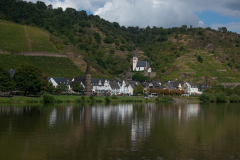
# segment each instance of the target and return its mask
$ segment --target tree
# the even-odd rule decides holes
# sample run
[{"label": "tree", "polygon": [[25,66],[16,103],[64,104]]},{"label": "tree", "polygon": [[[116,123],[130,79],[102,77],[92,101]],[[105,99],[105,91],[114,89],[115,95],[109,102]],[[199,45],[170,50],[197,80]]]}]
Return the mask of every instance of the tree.
[{"label": "tree", "polygon": [[201,64],[203,61],[202,57],[198,55],[198,60]]},{"label": "tree", "polygon": [[58,84],[56,88],[57,93],[58,92],[62,92],[67,90],[69,88],[64,84]]},{"label": "tree", "polygon": [[18,87],[19,91],[24,91],[26,96],[27,92],[31,92],[31,93],[35,94],[47,88],[47,78],[44,74],[43,71],[44,70],[33,65],[28,64],[24,64],[19,68],[17,69],[15,73],[13,78],[16,84],[16,87]]},{"label": "tree", "polygon": [[94,35],[94,37],[97,43],[100,44],[101,44],[101,37],[99,33],[95,32]]},{"label": "tree", "polygon": [[144,93],[144,89],[142,85],[140,83],[137,87],[137,88],[134,89],[134,93],[137,94],[143,94]]},{"label": "tree", "polygon": [[52,83],[53,82],[48,82],[48,86],[46,90],[48,92],[53,92],[55,89]]},{"label": "tree", "polygon": [[81,84],[77,83],[73,85],[73,91],[76,92],[83,92],[84,90],[84,88]]},{"label": "tree", "polygon": [[0,91],[4,92],[11,91],[14,89],[15,85],[14,86],[14,81],[12,81],[10,74],[7,70],[2,67],[0,67]]},{"label": "tree", "polygon": [[132,80],[143,82],[149,79],[148,78],[148,77],[145,76],[140,73],[136,73],[132,76]]}]

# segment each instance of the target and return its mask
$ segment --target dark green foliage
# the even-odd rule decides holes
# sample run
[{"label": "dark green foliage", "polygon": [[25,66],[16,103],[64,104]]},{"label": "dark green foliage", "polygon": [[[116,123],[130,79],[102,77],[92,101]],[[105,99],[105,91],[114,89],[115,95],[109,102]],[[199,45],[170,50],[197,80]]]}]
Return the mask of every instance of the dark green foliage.
[{"label": "dark green foliage", "polygon": [[204,35],[203,31],[201,30],[199,30],[198,33],[198,35]]},{"label": "dark green foliage", "polygon": [[74,84],[72,89],[73,89],[74,92],[83,92],[84,90],[84,88],[81,84],[77,83],[75,84]]},{"label": "dark green foliage", "polygon": [[159,37],[157,41],[162,42],[164,42],[168,40],[167,36],[165,35],[163,35]]},{"label": "dark green foliage", "polygon": [[115,95],[113,95],[112,94],[111,99],[117,99],[119,98]]},{"label": "dark green foliage", "polygon": [[148,80],[148,77],[145,76],[140,73],[136,72],[138,73],[136,73],[132,76],[132,80],[143,82]]},{"label": "dark green foliage", "polygon": [[181,46],[179,50],[180,51],[184,51],[185,49],[185,47]]},{"label": "dark green foliage", "polygon": [[204,62],[203,61],[202,57],[198,55],[198,58],[197,58],[200,63]]},{"label": "dark green foliage", "polygon": [[177,38],[179,37],[177,33],[175,36],[175,39],[179,39]]},{"label": "dark green foliage", "polygon": [[104,40],[104,42],[110,44],[114,43],[114,38],[113,37],[109,35],[110,36],[107,36]]},{"label": "dark green foliage", "polygon": [[201,94],[200,98],[199,96],[200,100],[200,101],[205,102],[215,102],[216,100],[215,96],[212,94],[206,93],[202,93],[204,94]]},{"label": "dark green foliage", "polygon": [[109,96],[107,96],[106,98],[105,96],[105,100],[108,104],[108,102],[111,102],[111,100]]},{"label": "dark green foliage", "polygon": [[52,83],[50,82],[48,82],[48,86],[46,90],[46,91],[50,93],[54,91],[55,89]]},{"label": "dark green foliage", "polygon": [[45,85],[47,86],[47,78],[44,74],[42,69],[39,68],[33,65],[28,64],[24,64],[19,68],[17,69],[14,75],[14,78],[13,78],[16,84],[16,88],[17,86],[19,89],[19,91],[21,91],[25,92],[25,96],[27,92],[32,92],[30,93],[36,94],[40,92],[40,91],[44,89]]},{"label": "dark green foliage", "polygon": [[64,84],[58,84],[56,88],[56,91],[59,92],[63,92],[67,90],[69,88]]},{"label": "dark green foliage", "polygon": [[237,44],[234,46],[239,47],[240,47],[240,44]]},{"label": "dark green foliage", "polygon": [[144,89],[142,85],[140,84],[136,87],[138,88],[135,88],[133,92],[136,94],[138,94],[142,95],[144,93]]},{"label": "dark green foliage", "polygon": [[238,95],[234,94],[232,94],[231,96],[230,94],[229,101],[232,102],[239,102],[240,101],[240,97]]},{"label": "dark green foliage", "polygon": [[54,96],[46,93],[44,94],[43,95],[43,101],[46,103],[54,102]]},{"label": "dark green foliage", "polygon": [[110,54],[114,54],[115,52],[115,50],[114,49],[110,49]]},{"label": "dark green foliage", "polygon": [[216,96],[216,101],[219,102],[227,102],[227,97],[225,93],[223,92],[219,92],[221,93],[218,93],[214,96]]},{"label": "dark green foliage", "polygon": [[121,45],[120,48],[121,51],[125,51],[125,45]]},{"label": "dark green foliage", "polygon": [[14,82],[11,78],[11,77],[8,71],[1,66],[1,63],[0,65],[0,91],[5,92],[11,91],[14,90],[15,87]]},{"label": "dark green foliage", "polygon": [[83,95],[81,98],[82,101],[85,101],[85,97]]},{"label": "dark green foliage", "polygon": [[94,35],[94,37],[97,43],[100,44],[101,44],[101,37],[99,33],[95,32]]},{"label": "dark green foliage", "polygon": [[91,101],[94,101],[94,96],[92,95],[90,95],[89,98]]},{"label": "dark green foliage", "polygon": [[228,62],[228,65],[231,69],[232,67],[232,63],[230,62]]}]

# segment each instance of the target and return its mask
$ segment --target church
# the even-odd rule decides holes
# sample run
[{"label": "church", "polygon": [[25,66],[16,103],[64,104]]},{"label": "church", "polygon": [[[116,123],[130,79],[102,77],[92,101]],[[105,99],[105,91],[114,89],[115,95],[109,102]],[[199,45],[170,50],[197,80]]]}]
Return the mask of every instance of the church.
[{"label": "church", "polygon": [[137,52],[135,47],[135,52],[133,58],[133,71],[140,71],[151,72],[151,70],[150,63],[146,61],[138,61],[138,57]]}]

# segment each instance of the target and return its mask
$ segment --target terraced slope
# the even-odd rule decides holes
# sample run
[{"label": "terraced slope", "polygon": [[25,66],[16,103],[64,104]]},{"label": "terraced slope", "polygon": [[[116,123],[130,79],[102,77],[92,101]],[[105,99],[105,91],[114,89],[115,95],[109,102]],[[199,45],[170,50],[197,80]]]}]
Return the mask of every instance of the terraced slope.
[{"label": "terraced slope", "polygon": [[49,40],[50,37],[46,34],[40,29],[36,27],[25,26],[13,23],[6,21],[0,20],[0,50],[2,50],[14,53],[19,52],[45,52],[56,53],[60,53]]},{"label": "terraced slope", "polygon": [[[206,51],[202,50],[203,51],[186,53],[186,54],[176,59],[176,60],[173,64],[171,69],[163,76],[162,75],[162,79],[180,81],[192,81],[198,83],[210,83],[231,82],[239,82],[239,74],[237,71],[235,72],[228,67],[225,63],[221,63],[221,61],[213,54],[211,54]],[[197,59],[198,54],[202,57],[203,61],[201,64]]]},{"label": "terraced slope", "polygon": [[5,50],[15,52],[27,52],[29,51],[27,41],[26,35],[24,30],[24,26],[22,25],[17,24],[1,20],[0,21],[0,50]]},{"label": "terraced slope", "polygon": [[7,69],[14,69],[18,68],[21,64],[27,63],[34,64],[34,65],[43,69],[44,69],[44,73],[48,75],[49,76],[57,77],[61,77],[72,78],[76,76],[84,75],[84,74],[69,58],[65,57],[56,57],[36,56],[28,56],[16,55],[4,54],[0,54],[0,63],[4,65]]}]

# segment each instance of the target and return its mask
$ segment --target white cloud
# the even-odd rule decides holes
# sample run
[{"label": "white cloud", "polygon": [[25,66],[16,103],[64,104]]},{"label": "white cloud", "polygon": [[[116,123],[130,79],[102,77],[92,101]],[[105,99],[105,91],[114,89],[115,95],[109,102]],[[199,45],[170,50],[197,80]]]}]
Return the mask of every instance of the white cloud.
[{"label": "white cloud", "polygon": [[[179,27],[182,25],[192,25],[195,27],[204,27],[204,25],[197,15],[193,14],[196,12],[201,12],[205,10],[213,11],[225,16],[237,17],[240,18],[240,0],[203,0],[199,1],[195,0],[41,0],[44,2],[48,5],[48,4],[52,4],[54,8],[61,7],[65,9],[68,7],[74,8],[77,10],[81,9],[86,10],[91,10],[94,14],[112,22],[119,22],[120,25],[129,26],[135,26],[144,27],[148,26],[167,27]],[[228,24],[230,28],[237,29],[235,24]],[[38,0],[29,0],[35,2]]]}]

